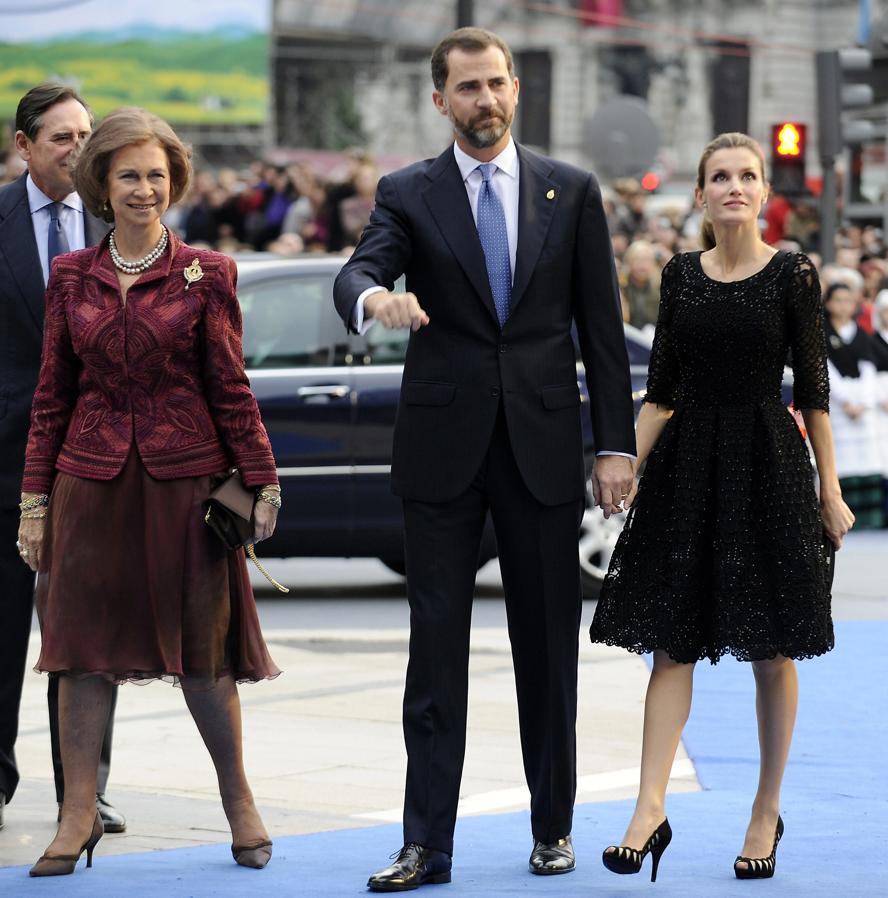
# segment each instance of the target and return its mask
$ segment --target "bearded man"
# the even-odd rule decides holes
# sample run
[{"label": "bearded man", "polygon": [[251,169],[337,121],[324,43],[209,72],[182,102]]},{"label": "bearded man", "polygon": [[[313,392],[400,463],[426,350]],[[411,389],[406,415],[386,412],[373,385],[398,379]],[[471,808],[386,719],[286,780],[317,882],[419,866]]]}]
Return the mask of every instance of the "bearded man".
[{"label": "bearded man", "polygon": [[[471,607],[485,515],[491,512],[498,546],[517,687],[522,753],[530,794],[533,843],[529,865],[534,874],[565,874],[576,866],[570,838],[576,783],[577,669],[581,595],[577,541],[585,494],[581,409],[572,328],[576,329],[586,369],[597,455],[592,474],[594,496],[607,515],[618,511],[632,484],[635,445],[629,369],[622,328],[618,285],[598,182],[590,173],[537,155],[513,142],[511,128],[520,89],[508,46],[497,36],[479,28],[464,28],[450,34],[435,48],[431,61],[435,107],[452,122],[455,141],[442,155],[382,178],[371,219],[354,254],[338,276],[334,292],[337,309],[349,328],[360,332],[372,320],[388,328],[411,327],[393,444],[392,487],[403,500],[411,632],[403,718],[408,759],[404,811],[404,845],[393,864],[369,878],[372,891],[403,891],[450,880],[453,837],[465,747]],[[390,292],[403,272],[408,293]]]}]

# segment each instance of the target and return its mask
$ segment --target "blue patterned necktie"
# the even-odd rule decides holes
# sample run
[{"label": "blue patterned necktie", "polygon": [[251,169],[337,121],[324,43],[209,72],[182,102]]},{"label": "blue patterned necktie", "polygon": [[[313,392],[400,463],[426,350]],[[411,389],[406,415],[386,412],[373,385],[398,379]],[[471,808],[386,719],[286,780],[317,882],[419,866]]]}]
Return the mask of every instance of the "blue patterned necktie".
[{"label": "blue patterned necktie", "polygon": [[501,202],[491,184],[491,177],[496,166],[490,162],[477,166],[483,179],[478,199],[477,218],[477,228],[486,263],[490,286],[501,328],[509,316],[510,306],[512,278],[509,247],[505,216]]},{"label": "blue patterned necktie", "polygon": [[48,237],[47,270],[50,271],[53,259],[60,254],[70,252],[68,241],[61,221],[59,215],[63,203],[53,202],[48,207],[50,218]]}]

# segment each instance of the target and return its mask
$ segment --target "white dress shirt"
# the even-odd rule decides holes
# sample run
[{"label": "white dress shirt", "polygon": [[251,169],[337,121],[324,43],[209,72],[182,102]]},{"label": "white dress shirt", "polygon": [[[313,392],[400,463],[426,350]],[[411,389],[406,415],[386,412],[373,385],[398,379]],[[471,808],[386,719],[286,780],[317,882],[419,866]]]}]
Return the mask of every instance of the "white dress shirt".
[{"label": "white dress shirt", "polygon": [[[48,258],[48,245],[49,227],[51,218],[49,208],[53,201],[43,193],[28,174],[25,182],[33,226],[45,284],[49,281]],[[63,199],[59,217],[71,252],[86,247],[85,225],[82,200],[77,193],[73,192]]]},{"label": "white dress shirt", "polygon": [[[490,162],[496,166],[491,178],[491,184],[502,204],[505,217],[513,282],[517,250],[520,170],[518,155],[514,142],[510,136],[507,146]],[[466,153],[454,142],[453,152],[465,186],[473,217],[477,228],[478,199],[483,179],[478,167],[481,163]],[[364,333],[372,323],[372,319],[364,319],[364,302],[366,297],[386,289],[379,285],[365,289],[359,296],[354,309],[354,324],[358,333]],[[596,455],[617,455],[635,459],[634,455],[602,449]]]},{"label": "white dress shirt", "polygon": [[[502,204],[506,223],[512,278],[514,277],[518,235],[519,179],[519,162],[514,140],[510,137],[508,144],[490,163],[496,166],[491,179],[492,186]],[[453,148],[454,156],[461,173],[474,220],[477,228],[477,215],[478,199],[483,179],[478,167],[482,163],[466,153],[454,142]],[[354,311],[354,324],[358,333],[364,333],[371,322],[364,319],[364,302],[367,296],[383,291],[383,287],[377,286],[366,289],[359,295]]]}]

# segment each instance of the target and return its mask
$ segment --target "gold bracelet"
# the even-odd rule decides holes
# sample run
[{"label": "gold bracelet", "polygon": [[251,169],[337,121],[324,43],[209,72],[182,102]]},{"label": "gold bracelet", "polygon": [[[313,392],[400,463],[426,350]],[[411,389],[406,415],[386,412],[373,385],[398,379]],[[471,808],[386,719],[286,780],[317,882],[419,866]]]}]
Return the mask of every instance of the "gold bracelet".
[{"label": "gold bracelet", "polygon": [[19,503],[19,507],[22,512],[28,511],[42,507],[47,507],[49,504],[49,496],[46,494],[40,494],[23,500]]},{"label": "gold bracelet", "polygon": [[257,494],[257,500],[262,501],[279,509],[282,507],[282,501],[280,495],[273,492],[267,492],[263,490]]},{"label": "gold bracelet", "polygon": [[44,511],[28,513],[24,513],[20,515],[20,520],[32,520],[43,519],[47,517],[47,511]]}]

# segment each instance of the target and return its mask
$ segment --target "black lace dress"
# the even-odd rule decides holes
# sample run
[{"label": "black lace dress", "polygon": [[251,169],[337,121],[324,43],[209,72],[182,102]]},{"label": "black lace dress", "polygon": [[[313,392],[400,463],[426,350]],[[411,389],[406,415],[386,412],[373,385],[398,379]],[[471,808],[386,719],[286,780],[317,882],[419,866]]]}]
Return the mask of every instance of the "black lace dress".
[{"label": "black lace dress", "polygon": [[699,252],[676,255],[663,270],[660,309],[650,364],[646,401],[675,409],[647,460],[638,494],[616,546],[590,631],[592,640],[642,653],[662,648],[676,661],[691,662],[707,657],[714,663],[727,652],[742,660],[812,657],[834,647],[826,550],[809,455],[795,421],[781,400],[782,371],[789,351],[793,360],[795,408],[828,410],[829,391],[824,327],[817,273],[805,254],[780,252],[756,275],[729,284],[713,280],[702,271]]}]

